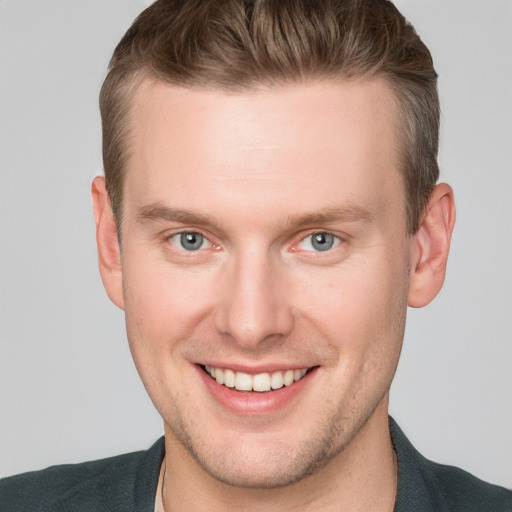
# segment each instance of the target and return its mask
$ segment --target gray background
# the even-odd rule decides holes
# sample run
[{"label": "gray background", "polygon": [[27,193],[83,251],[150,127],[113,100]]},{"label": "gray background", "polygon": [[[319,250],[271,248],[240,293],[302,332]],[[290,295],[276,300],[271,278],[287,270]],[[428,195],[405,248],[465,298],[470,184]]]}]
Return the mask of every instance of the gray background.
[{"label": "gray background", "polygon": [[[12,0],[0,2],[0,236],[1,289],[0,330],[0,476],[56,464],[91,459],[147,447],[164,430],[137,376],[126,344],[123,314],[108,301],[98,277],[89,191],[92,177],[101,172],[100,131],[97,96],[111,51],[134,17],[148,2],[137,0]],[[445,289],[427,309],[410,311],[403,356],[392,391],[391,411],[414,443],[429,458],[458,465],[487,480],[512,487],[512,165],[512,3],[508,0],[399,0],[399,5],[432,50],[440,76],[443,122],[440,160],[443,180],[450,182],[456,191],[458,217]]]}]

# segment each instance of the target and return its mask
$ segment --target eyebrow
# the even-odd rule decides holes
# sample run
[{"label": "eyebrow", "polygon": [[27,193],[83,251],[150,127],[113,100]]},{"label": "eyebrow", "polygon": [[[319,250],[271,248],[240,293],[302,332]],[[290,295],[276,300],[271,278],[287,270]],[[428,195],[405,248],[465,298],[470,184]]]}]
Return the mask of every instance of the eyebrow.
[{"label": "eyebrow", "polygon": [[[362,222],[368,224],[374,223],[376,219],[375,216],[370,209],[356,204],[350,204],[340,207],[328,207],[316,212],[308,213],[299,215],[289,216],[287,220],[286,225],[290,227],[300,227],[311,225],[327,224],[337,222]],[[163,221],[204,226],[205,227],[219,230],[220,226],[209,216],[204,214],[183,209],[167,206],[160,203],[155,203],[142,207],[137,215],[137,220],[142,223]]]},{"label": "eyebrow", "polygon": [[319,224],[325,224],[337,222],[362,222],[368,224],[374,223],[376,219],[375,216],[370,209],[356,204],[349,204],[345,206],[325,208],[320,211],[302,215],[292,216],[288,218],[288,225],[301,226]]},{"label": "eyebrow", "polygon": [[199,213],[183,209],[165,206],[160,203],[155,203],[142,207],[137,215],[137,220],[140,222],[155,222],[159,221],[178,222],[186,224],[193,224],[213,228],[218,228],[218,225],[209,216]]}]

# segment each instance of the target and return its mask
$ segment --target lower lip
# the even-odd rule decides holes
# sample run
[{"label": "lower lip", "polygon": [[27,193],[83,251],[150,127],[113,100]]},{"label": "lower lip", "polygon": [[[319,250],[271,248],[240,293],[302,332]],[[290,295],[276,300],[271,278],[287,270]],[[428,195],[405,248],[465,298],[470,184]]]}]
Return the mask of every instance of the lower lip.
[{"label": "lower lip", "polygon": [[289,404],[294,401],[313,377],[317,369],[316,367],[311,370],[303,377],[289,386],[284,386],[279,389],[266,392],[241,392],[234,389],[219,384],[212,378],[200,367],[200,366],[194,365],[208,390],[218,403],[231,412],[236,414],[256,416],[261,416],[282,410]]}]

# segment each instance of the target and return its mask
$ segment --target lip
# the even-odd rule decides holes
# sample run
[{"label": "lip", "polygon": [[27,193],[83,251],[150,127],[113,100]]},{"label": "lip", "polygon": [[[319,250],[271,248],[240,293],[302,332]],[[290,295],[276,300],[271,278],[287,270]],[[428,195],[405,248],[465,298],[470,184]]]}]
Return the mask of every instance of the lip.
[{"label": "lip", "polygon": [[[284,409],[297,399],[316,374],[318,367],[314,367],[303,377],[289,386],[285,386],[279,389],[267,392],[241,392],[217,383],[213,378],[204,371],[202,367],[198,365],[194,365],[195,368],[211,396],[224,408],[230,412],[238,415],[255,416],[262,416],[278,412]],[[269,370],[267,365],[264,370],[257,370],[253,368],[244,370],[238,370],[253,374],[278,370]],[[282,366],[278,369],[285,370]],[[236,369],[230,366],[231,369]]]},{"label": "lip", "polygon": [[208,366],[216,368],[229,369],[233,370],[235,372],[243,372],[252,375],[263,373],[272,373],[276,371],[283,371],[307,368],[312,368],[312,364],[270,364],[257,366],[253,365],[246,365],[234,363],[227,363],[207,361],[205,362],[195,363],[201,366]]}]

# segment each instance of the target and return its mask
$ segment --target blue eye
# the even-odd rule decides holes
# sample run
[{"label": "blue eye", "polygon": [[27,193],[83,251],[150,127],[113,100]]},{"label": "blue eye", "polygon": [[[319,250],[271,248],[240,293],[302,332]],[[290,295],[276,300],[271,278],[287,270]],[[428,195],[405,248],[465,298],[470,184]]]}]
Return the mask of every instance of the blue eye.
[{"label": "blue eye", "polygon": [[202,235],[198,233],[192,232],[182,232],[172,236],[170,240],[172,244],[181,249],[185,249],[187,251],[196,251],[205,247],[209,244],[208,240]]},{"label": "blue eye", "polygon": [[316,250],[320,251],[324,251],[328,250],[332,248],[335,240],[333,235],[328,233],[317,233],[312,235],[311,241],[312,245]]},{"label": "blue eye", "polygon": [[330,233],[324,232],[318,232],[310,235],[305,238],[300,242],[299,247],[303,250],[313,251],[318,252],[324,252],[329,250],[336,246],[340,243],[340,239],[334,235]]}]

